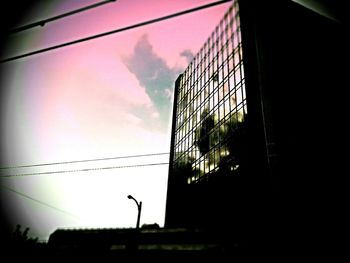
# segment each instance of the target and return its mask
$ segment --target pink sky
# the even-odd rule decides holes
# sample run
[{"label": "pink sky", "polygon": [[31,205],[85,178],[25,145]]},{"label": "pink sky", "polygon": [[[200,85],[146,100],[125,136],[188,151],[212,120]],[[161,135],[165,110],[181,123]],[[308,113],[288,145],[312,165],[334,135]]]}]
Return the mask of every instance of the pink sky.
[{"label": "pink sky", "polygon": [[[3,149],[4,157],[2,166],[64,161],[148,153],[170,152],[170,114],[162,112],[160,104],[168,100],[169,110],[172,105],[172,79],[189,64],[181,54],[185,50],[197,53],[230,5],[229,3],[180,17],[42,54],[3,64],[1,71],[1,86],[5,87],[2,105]],[[27,177],[2,179],[1,183],[27,195],[74,214],[81,219],[71,218],[14,194],[1,190],[6,197],[12,199],[11,218],[12,222],[30,226],[34,235],[47,239],[49,234],[58,227],[134,227],[137,209],[126,197],[129,193],[144,203],[141,222],[164,224],[167,175],[167,165],[163,166],[115,170],[102,172]],[[121,0],[74,16],[50,23],[44,27],[27,31],[15,36],[5,52],[9,56],[89,36],[209,3],[214,1],[188,0],[142,0]],[[56,5],[39,6],[26,17],[27,21],[46,18],[97,2],[65,0]],[[80,168],[102,166],[132,164],[143,162],[168,162],[168,156],[104,163],[80,164]],[[10,173],[70,169],[70,166],[55,166],[47,168],[15,171]],[[153,86],[159,90],[160,99],[151,95]]]}]

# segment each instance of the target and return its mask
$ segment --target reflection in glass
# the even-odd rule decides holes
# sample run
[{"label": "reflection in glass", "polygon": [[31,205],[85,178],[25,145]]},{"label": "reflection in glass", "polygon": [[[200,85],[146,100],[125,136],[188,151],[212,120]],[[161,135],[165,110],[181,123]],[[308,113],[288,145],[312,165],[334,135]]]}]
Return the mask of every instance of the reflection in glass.
[{"label": "reflection in glass", "polygon": [[217,174],[233,173],[238,174],[240,169],[239,157],[242,143],[238,143],[242,136],[247,108],[242,57],[241,39],[240,35],[238,6],[236,2],[228,11],[198,54],[196,54],[181,78],[178,90],[178,106],[176,114],[175,146],[174,168],[177,167],[177,177],[185,176],[185,181],[190,184],[195,183]]}]

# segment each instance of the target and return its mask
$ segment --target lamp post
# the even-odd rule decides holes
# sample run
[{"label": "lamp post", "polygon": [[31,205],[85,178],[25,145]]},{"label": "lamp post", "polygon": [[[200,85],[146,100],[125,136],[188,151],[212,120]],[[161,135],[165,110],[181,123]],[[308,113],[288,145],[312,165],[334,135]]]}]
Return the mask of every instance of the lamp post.
[{"label": "lamp post", "polygon": [[133,196],[129,195],[128,194],[127,198],[130,199],[134,200],[136,204],[138,209],[138,213],[137,222],[136,229],[139,229],[140,219],[142,204],[141,200],[139,203]]}]

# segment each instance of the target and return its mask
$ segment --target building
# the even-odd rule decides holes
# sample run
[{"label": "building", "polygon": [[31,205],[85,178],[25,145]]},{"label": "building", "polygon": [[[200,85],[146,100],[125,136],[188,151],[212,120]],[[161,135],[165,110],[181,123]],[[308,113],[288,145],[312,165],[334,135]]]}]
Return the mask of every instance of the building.
[{"label": "building", "polygon": [[[247,106],[241,36],[238,4],[236,1],[230,8],[201,49],[196,55],[185,71],[178,78],[176,82],[174,108],[171,158],[168,191],[168,201],[166,219],[168,227],[178,225],[189,227],[196,227],[206,223],[202,218],[210,218],[206,213],[213,214],[213,209],[218,208],[221,201],[217,200],[213,201],[213,196],[218,196],[218,199],[227,199],[233,192],[227,189],[222,193],[222,180],[239,180],[244,169],[244,149],[236,151],[237,147],[243,147],[241,138],[245,136],[245,123],[247,115]],[[216,190],[213,186],[216,182],[220,184]],[[173,191],[181,191],[181,197],[177,192],[172,195]],[[206,199],[208,190],[211,197]],[[214,214],[219,215],[217,210]]]},{"label": "building", "polygon": [[49,243],[47,243],[49,255],[57,261],[66,259],[75,260],[90,260],[92,259],[105,262],[115,262],[116,260],[145,259],[155,260],[182,259],[194,259],[198,260],[211,259],[216,260],[229,257],[234,250],[236,259],[240,251],[232,244],[222,243],[222,239],[216,232],[190,231],[187,229],[159,229],[143,228],[139,230],[135,229],[58,229],[50,235]]},{"label": "building", "polygon": [[[186,69],[177,79],[175,88],[166,216],[165,227],[179,226],[192,228],[228,230],[228,236],[233,236],[255,248],[262,244],[285,248],[289,242],[309,224],[328,202],[321,189],[332,191],[339,188],[337,176],[346,165],[337,147],[346,144],[346,104],[343,88],[346,82],[345,66],[348,60],[348,43],[345,37],[346,27],[342,17],[327,15],[315,7],[311,8],[294,1],[264,1],[243,0],[235,1]],[[309,238],[318,231],[309,229]],[[324,174],[333,175],[325,180]],[[324,4],[328,1],[318,1]]]}]

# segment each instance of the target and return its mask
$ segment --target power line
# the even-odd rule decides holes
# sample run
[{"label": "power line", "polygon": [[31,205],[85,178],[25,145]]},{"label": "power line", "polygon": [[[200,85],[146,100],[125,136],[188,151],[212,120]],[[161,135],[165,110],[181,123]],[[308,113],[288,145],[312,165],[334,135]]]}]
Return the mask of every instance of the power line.
[{"label": "power line", "polygon": [[80,220],[80,218],[75,215],[71,213],[56,207],[41,201],[34,198],[30,196],[18,191],[1,184],[0,183],[0,187],[5,189],[18,195],[25,198],[37,203],[41,204],[42,205],[65,214]]},{"label": "power line", "polygon": [[222,0],[205,5],[175,13],[169,15],[154,19],[139,23],[133,25],[118,29],[106,32],[91,36],[64,43],[46,48],[11,57],[0,60],[0,63],[3,63],[27,57],[57,49],[76,44],[80,43],[103,37],[109,35],[132,29],[143,26],[169,19],[201,10],[218,5],[232,1],[233,0]]},{"label": "power line", "polygon": [[152,166],[165,165],[170,163],[148,163],[146,164],[127,165],[121,166],[112,166],[106,167],[88,168],[80,169],[68,170],[54,171],[40,172],[28,173],[24,173],[8,175],[1,175],[0,178],[19,177],[29,176],[54,174],[67,173],[84,172],[91,171],[108,170],[112,169],[131,168],[139,167]]},{"label": "power line", "polygon": [[62,19],[62,18],[86,11],[90,9],[92,9],[105,4],[114,2],[117,0],[107,0],[105,1],[99,2],[95,4],[94,4],[81,8],[62,14],[46,19],[39,21],[26,25],[15,28],[8,31],[8,34],[12,34],[27,30],[32,28],[40,26],[44,26],[48,23],[57,20]]},{"label": "power line", "polygon": [[0,167],[0,170],[10,169],[27,168],[34,167],[47,166],[65,164],[79,163],[88,162],[100,161],[111,160],[119,159],[134,158],[151,156],[166,155],[170,153],[148,153],[150,154],[130,155],[126,156],[110,157],[101,158],[89,159],[81,160],[67,161],[48,163],[36,164],[20,165],[16,166]]}]

